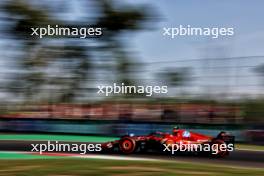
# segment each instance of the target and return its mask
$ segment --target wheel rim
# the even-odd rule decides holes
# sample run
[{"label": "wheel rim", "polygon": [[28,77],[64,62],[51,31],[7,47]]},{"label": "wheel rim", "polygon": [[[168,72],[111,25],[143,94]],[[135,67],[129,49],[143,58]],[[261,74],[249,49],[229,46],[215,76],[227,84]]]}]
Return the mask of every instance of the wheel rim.
[{"label": "wheel rim", "polygon": [[221,146],[217,143],[214,143],[218,145],[214,145],[213,148],[214,152],[216,150],[215,156],[216,155],[218,155],[221,151],[220,152],[220,147],[218,146]]},{"label": "wheel rim", "polygon": [[221,142],[218,142],[218,141],[215,143],[213,144],[217,144],[213,146],[214,151],[216,148],[217,150],[217,152],[213,155],[220,157],[222,157],[226,155],[227,153],[227,151],[220,150],[220,145],[225,143]]},{"label": "wheel rim", "polygon": [[127,151],[132,149],[133,145],[133,143],[129,140],[125,140],[124,142],[123,140],[122,147],[123,149]]}]

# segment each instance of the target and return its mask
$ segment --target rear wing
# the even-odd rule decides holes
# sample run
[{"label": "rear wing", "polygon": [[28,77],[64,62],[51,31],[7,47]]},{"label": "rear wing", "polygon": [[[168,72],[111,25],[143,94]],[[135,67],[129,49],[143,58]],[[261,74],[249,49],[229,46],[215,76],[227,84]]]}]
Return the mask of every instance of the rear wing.
[{"label": "rear wing", "polygon": [[229,134],[225,132],[221,132],[217,135],[217,139],[221,139],[222,140],[227,144],[233,144],[234,146],[235,140],[235,136]]}]

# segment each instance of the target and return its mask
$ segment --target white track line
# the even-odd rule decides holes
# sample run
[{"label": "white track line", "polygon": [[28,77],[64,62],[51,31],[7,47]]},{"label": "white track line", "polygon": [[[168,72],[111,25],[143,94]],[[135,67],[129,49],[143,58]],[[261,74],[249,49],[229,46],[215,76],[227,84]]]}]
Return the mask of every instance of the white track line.
[{"label": "white track line", "polygon": [[264,152],[264,150],[252,149],[242,149],[238,148],[236,149],[235,148],[235,152],[236,150],[240,151],[249,151],[260,152]]},{"label": "white track line", "polygon": [[134,161],[132,160],[143,161],[160,161],[157,159],[146,158],[140,157],[136,157],[122,156],[118,156],[102,155],[76,155],[78,156],[74,156],[72,157],[85,158],[101,159],[114,160],[127,160]]}]

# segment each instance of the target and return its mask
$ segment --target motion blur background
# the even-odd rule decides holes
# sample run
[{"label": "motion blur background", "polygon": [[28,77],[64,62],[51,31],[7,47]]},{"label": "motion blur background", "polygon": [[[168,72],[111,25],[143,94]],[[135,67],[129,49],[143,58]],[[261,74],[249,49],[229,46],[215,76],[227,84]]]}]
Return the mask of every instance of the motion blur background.
[{"label": "motion blur background", "polygon": [[[243,141],[263,143],[264,109],[263,93],[264,87],[264,58],[263,45],[264,41],[263,2],[239,1],[207,1],[203,3],[196,1],[186,1],[115,0],[111,1],[105,0],[54,0],[1,0],[0,5],[0,105],[0,131],[39,132],[52,132],[115,135],[120,135],[127,132],[144,133],[153,130],[166,130],[177,124],[189,129],[212,130],[228,130],[239,133]],[[94,25],[104,28],[103,37],[82,39],[63,36],[47,36],[41,39],[30,35],[33,28],[47,25],[68,25],[77,27]],[[97,85],[112,85],[114,82],[129,85],[167,85],[169,91],[167,95],[162,94],[149,97],[137,94],[104,96],[97,94]],[[235,36],[223,36],[216,39],[204,36],[181,36],[171,39],[162,36],[163,27],[177,27],[181,25],[190,25],[194,27],[234,27]]]}]

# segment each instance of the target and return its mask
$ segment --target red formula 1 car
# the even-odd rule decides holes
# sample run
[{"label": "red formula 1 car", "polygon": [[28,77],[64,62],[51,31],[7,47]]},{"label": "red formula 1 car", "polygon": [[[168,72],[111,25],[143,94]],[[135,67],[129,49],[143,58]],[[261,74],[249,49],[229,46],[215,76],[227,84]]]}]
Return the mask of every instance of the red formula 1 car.
[{"label": "red formula 1 car", "polygon": [[217,157],[223,157],[228,155],[230,151],[234,150],[234,136],[229,135],[225,132],[220,132],[217,137],[213,137],[176,128],[174,128],[172,134],[166,133],[157,132],[144,136],[139,136],[127,135],[122,137],[118,140],[105,143],[102,146],[103,151],[113,152],[116,151],[126,154],[129,154],[137,152],[141,152],[156,151],[169,153],[174,154],[178,154],[183,152],[188,153],[202,154],[206,154]]}]

